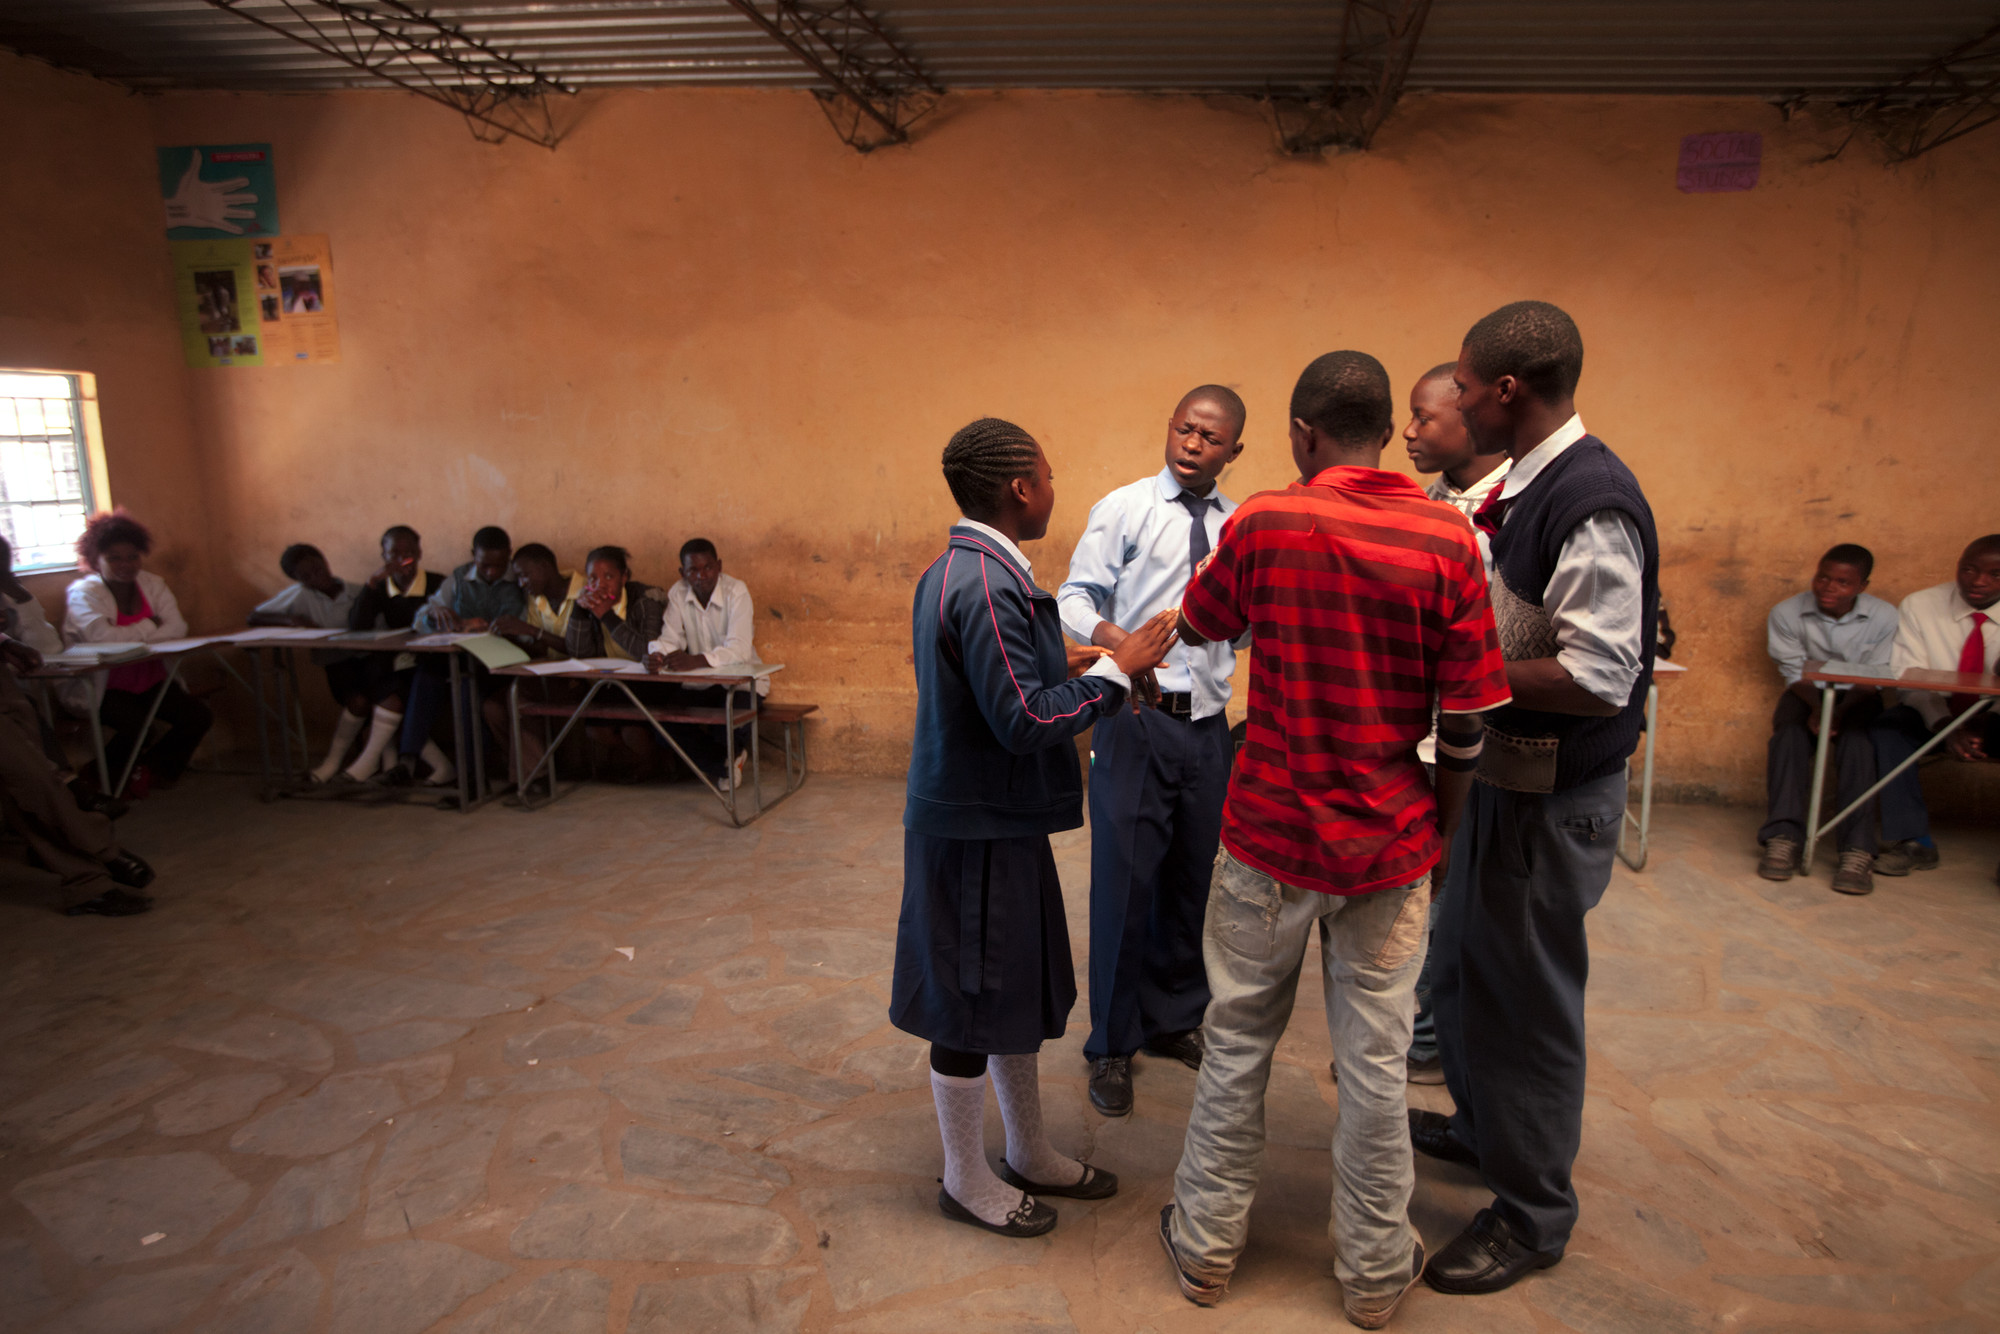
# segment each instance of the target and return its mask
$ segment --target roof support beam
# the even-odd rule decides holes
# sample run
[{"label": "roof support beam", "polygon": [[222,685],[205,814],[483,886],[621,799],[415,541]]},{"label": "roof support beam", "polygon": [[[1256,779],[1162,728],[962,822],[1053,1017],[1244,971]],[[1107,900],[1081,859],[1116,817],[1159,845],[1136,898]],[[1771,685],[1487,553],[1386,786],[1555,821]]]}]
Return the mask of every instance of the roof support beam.
[{"label": "roof support beam", "polygon": [[[2000,120],[2000,21],[1982,33],[1965,41],[1944,55],[1875,90],[1838,100],[1857,130],[1868,130],[1884,142],[1889,163],[1903,163]],[[1838,156],[1853,138],[1853,131],[1830,156]]]},{"label": "roof support beam", "polygon": [[805,0],[729,0],[733,6],[791,52],[831,86],[813,90],[840,139],[864,154],[880,147],[908,142],[910,126],[934,108],[944,91],[859,3],[850,0],[816,3]]},{"label": "roof support beam", "polygon": [[550,94],[570,95],[576,90],[454,26],[434,18],[400,0],[277,0],[276,6],[243,0],[206,0],[210,4],[334,60],[462,113],[475,138],[491,143],[513,136],[552,150],[561,138],[547,102]]},{"label": "roof support beam", "polygon": [[1339,49],[1331,85],[1316,97],[1266,95],[1282,151],[1295,155],[1366,150],[1398,100],[1433,0],[1346,0]]}]

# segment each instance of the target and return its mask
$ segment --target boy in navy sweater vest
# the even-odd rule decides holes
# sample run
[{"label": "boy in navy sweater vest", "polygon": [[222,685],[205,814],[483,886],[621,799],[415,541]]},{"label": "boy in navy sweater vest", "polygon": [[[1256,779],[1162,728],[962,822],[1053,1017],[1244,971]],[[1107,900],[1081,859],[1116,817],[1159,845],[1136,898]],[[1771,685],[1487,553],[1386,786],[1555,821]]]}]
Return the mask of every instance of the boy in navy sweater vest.
[{"label": "boy in navy sweater vest", "polygon": [[[1160,664],[1172,642],[1173,612],[1153,618],[1113,650],[1065,647],[1054,598],[1037,587],[1017,543],[1043,537],[1053,505],[1052,473],[1035,440],[1018,426],[989,417],[958,431],[943,454],[943,471],[965,519],[951,529],[949,547],[920,578],[913,607],[913,658],[919,691],[906,805],[905,890],[898,928],[890,1017],[895,1026],[931,1042],[932,1083],[947,1162],[938,1204],[947,1217],[1008,1236],[1037,1236],[1055,1226],[1056,1212],[1035,1195],[1104,1199],[1116,1191],[1116,1177],[1055,1152],[1042,1129],[1036,1056],[1043,1041],[1062,1035],[1076,992],[1063,903],[1048,834],[1082,825],[1082,784],[1072,738],[1127,701],[1132,679]],[[983,1109],[989,1070],[1005,1124],[1008,1150],[997,1175],[984,1155]]]}]

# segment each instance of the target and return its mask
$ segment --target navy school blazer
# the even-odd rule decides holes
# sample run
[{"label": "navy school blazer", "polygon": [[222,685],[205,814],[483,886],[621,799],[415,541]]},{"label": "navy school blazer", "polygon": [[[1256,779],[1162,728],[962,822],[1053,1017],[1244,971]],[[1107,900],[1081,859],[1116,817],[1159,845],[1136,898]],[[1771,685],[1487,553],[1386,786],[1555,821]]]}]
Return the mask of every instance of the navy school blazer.
[{"label": "navy school blazer", "polygon": [[947,549],[920,577],[913,605],[913,659],[919,694],[903,824],[913,832],[954,839],[987,839],[1042,835],[1082,825],[1081,772],[1071,740],[1125,700],[1125,689],[1112,679],[1090,676],[1068,679],[1066,653],[1055,598],[1034,585],[1025,570],[976,529],[953,525]]}]

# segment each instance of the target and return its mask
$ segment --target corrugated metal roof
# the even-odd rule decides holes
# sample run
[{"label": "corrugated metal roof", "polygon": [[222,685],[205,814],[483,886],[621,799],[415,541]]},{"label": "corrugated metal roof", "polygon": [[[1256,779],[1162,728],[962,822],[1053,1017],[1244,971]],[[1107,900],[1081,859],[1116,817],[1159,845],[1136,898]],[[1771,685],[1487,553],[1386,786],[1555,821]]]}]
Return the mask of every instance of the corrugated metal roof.
[{"label": "corrugated metal roof", "polygon": [[[1750,95],[1844,92],[1885,82],[1947,51],[2000,19],[2000,0],[1479,0],[1436,0],[1406,84],[1409,90]],[[1317,88],[1329,80],[1343,11],[1339,0],[1100,0],[1010,4],[984,0],[875,0],[870,11],[947,88],[1041,87],[1252,92],[1275,88]],[[795,58],[722,0],[436,0],[427,11],[571,86],[811,86],[815,79]],[[381,86],[381,82],[200,0],[0,0],[0,44],[136,87],[294,90]],[[261,15],[288,22],[283,0],[250,0]]]}]

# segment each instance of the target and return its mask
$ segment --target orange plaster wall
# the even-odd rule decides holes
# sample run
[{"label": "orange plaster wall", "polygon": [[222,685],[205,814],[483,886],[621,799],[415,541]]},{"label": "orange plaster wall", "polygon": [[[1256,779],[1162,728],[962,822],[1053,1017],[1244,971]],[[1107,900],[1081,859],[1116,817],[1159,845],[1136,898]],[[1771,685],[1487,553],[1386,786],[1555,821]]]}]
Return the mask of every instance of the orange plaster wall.
[{"label": "orange plaster wall", "polygon": [[[112,86],[0,52],[0,224],[0,366],[95,373],[112,498],[140,510],[155,530],[156,546],[149,564],[172,584],[191,623],[233,615],[233,604],[211,597],[210,557],[219,553],[220,517],[205,484],[173,306],[171,267],[155,171],[148,102]],[[51,573],[26,580],[60,626],[67,573]]]},{"label": "orange plaster wall", "polygon": [[[1366,156],[1282,160],[1252,105],[1224,100],[1083,94],[959,95],[910,148],[858,156],[835,140],[807,95],[626,91],[569,105],[577,126],[559,150],[476,144],[450,113],[405,95],[174,95],[150,102],[152,143],[272,141],[286,230],[330,235],[344,351],[341,365],[185,372],[161,404],[186,398],[220,508],[204,530],[229,618],[280,583],[274,557],[288,540],[316,541],[347,575],[365,574],[382,527],[408,521],[425,533],[432,567],[448,567],[477,525],[495,521],[574,560],[596,541],[631,545],[641,577],[667,580],[679,541],[703,533],[757,595],[761,655],[791,664],[776,693],[821,703],[817,765],[898,774],[907,759],[909,591],[953,514],[935,462],[951,430],[982,413],[1011,416],[1039,434],[1057,469],[1058,511],[1036,573],[1054,588],[1094,498],[1158,467],[1164,420],[1182,389],[1209,379],[1236,385],[1250,404],[1249,448],[1223,485],[1237,496],[1289,480],[1282,416],[1297,370],[1321,351],[1360,346],[1383,358],[1401,393],[1491,307],[1533,295],[1568,307],[1587,340],[1582,412],[1646,483],[1661,525],[1667,588],[1691,677],[1667,691],[1659,756],[1665,791],[1743,799],[1758,793],[1775,676],[1763,654],[1763,617],[1834,540],[1864,540],[1880,557],[1875,593],[1892,598],[1945,578],[1967,537],[2000,526],[1982,392],[2000,286],[1989,226],[2000,213],[2000,130],[1888,170],[1865,143],[1823,163],[1838,135],[1747,100],[1410,98]],[[1746,195],[1684,196],[1671,183],[1681,134],[1759,129],[1767,136],[1763,184]],[[166,283],[143,152],[121,197],[137,215],[121,265]],[[149,295],[147,336],[172,355],[172,323]]]}]

